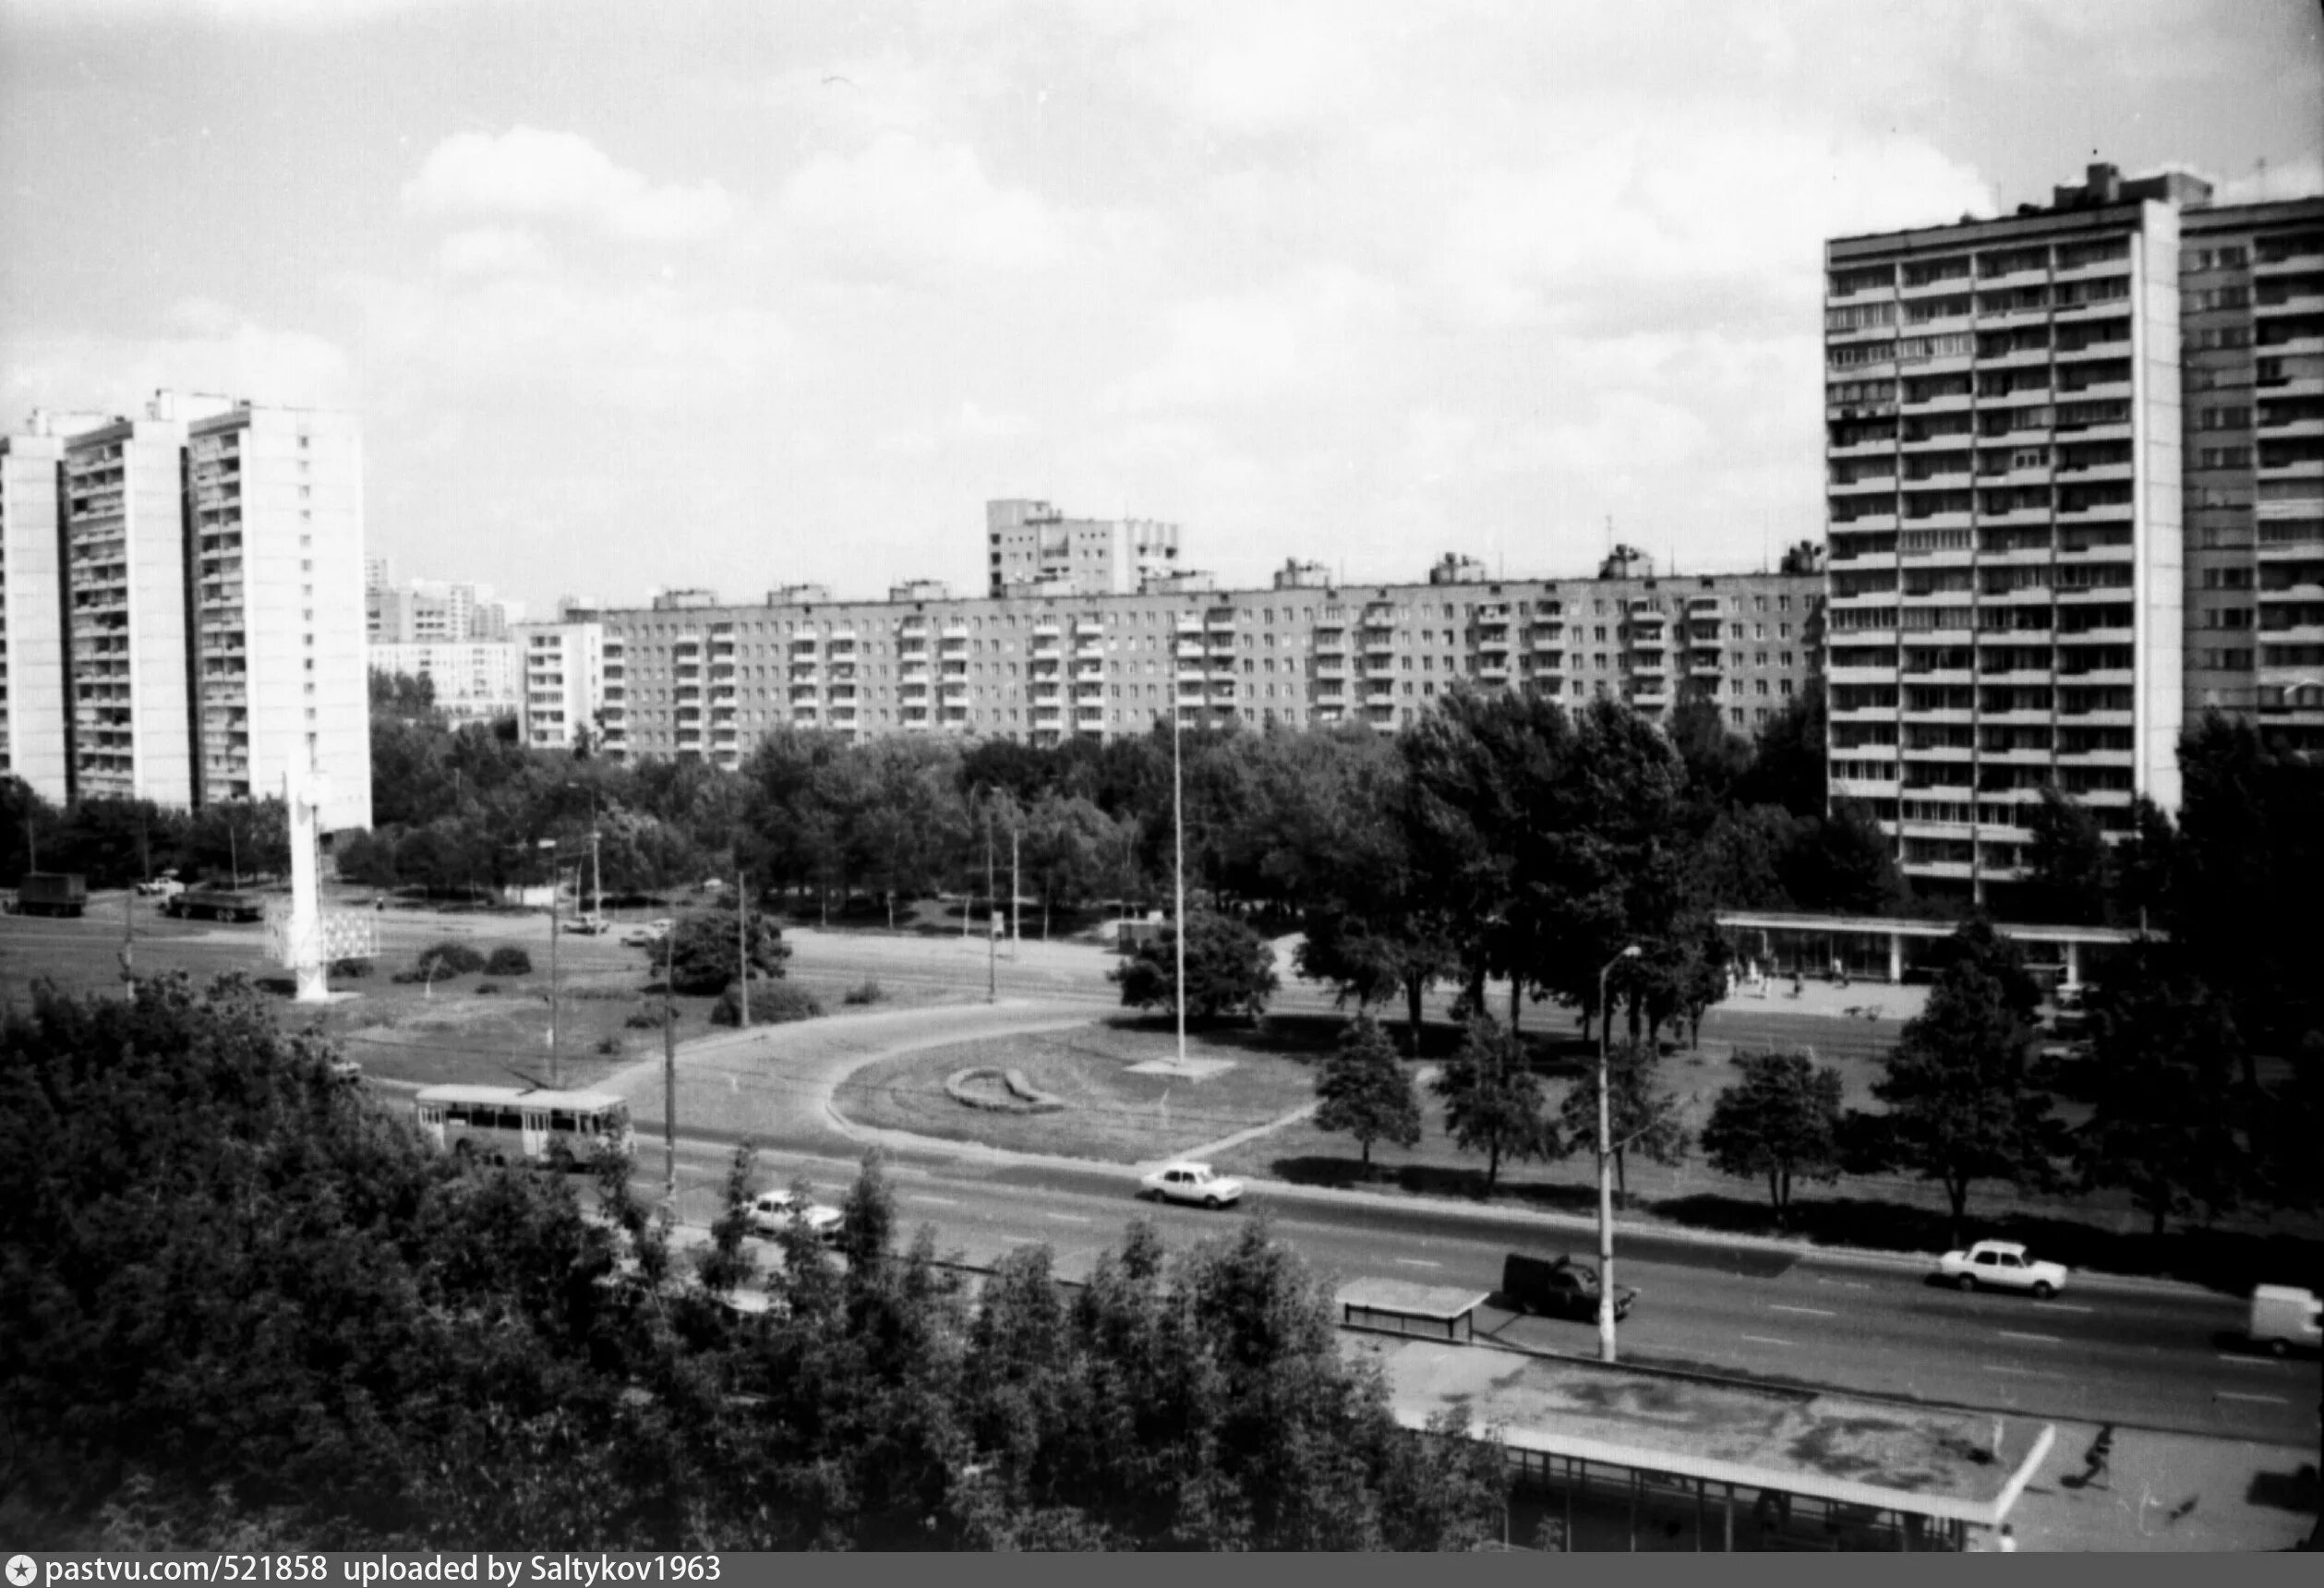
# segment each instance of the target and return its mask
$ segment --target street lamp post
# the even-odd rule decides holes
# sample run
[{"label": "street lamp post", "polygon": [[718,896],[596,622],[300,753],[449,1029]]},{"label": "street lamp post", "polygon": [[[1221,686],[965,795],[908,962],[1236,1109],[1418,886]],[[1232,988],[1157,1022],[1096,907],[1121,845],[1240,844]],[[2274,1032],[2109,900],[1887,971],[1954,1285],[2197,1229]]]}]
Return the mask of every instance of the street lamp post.
[{"label": "street lamp post", "polygon": [[1632,944],[1608,961],[1600,972],[1598,1010],[1601,1030],[1600,1052],[1596,1074],[1599,1269],[1598,1331],[1601,1361],[1610,1365],[1617,1361],[1611,1174],[1610,1116],[1608,1075],[1611,1017],[1607,988],[1611,970],[1625,960],[1638,958],[1642,949]]},{"label": "street lamp post", "polygon": [[549,1076],[552,1089],[559,1085],[560,1032],[559,1026],[559,946],[560,928],[557,904],[559,859],[554,839],[538,840],[538,847],[549,852],[551,877],[549,954]]}]

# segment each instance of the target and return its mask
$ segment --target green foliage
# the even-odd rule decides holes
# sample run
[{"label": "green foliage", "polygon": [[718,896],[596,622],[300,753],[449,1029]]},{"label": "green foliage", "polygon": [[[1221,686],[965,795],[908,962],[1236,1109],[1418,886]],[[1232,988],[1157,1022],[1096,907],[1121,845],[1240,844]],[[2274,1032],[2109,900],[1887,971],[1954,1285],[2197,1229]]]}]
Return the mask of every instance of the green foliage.
[{"label": "green foliage", "polygon": [[2041,802],[2027,814],[2032,839],[2026,848],[2030,873],[2019,903],[2023,914],[2032,921],[2085,926],[2105,922],[2111,915],[2115,890],[2113,869],[2104,835],[2093,812],[2051,786],[2042,788]]},{"label": "green foliage", "polygon": [[[749,989],[750,1024],[755,1026],[779,1024],[821,1017],[825,1010],[811,992],[788,981],[753,976]],[[737,987],[731,984],[723,990],[709,1014],[710,1024],[732,1028],[741,1024],[741,1000]]]},{"label": "green foliage", "polygon": [[1479,1014],[1469,1020],[1460,1051],[1441,1068],[1431,1088],[1445,1105],[1448,1132],[1464,1151],[1484,1151],[1487,1157],[1487,1191],[1493,1189],[1502,1160],[1558,1158],[1563,1149],[1555,1123],[1545,1113],[1539,1082],[1531,1070],[1521,1041],[1487,1017]]},{"label": "green foliage", "polygon": [[486,956],[464,941],[450,938],[423,949],[415,958],[412,968],[392,978],[398,983],[430,982],[447,978],[483,970],[487,964]]},{"label": "green foliage", "polygon": [[1330,1133],[1352,1135],[1361,1144],[1363,1167],[1369,1172],[1371,1146],[1381,1139],[1404,1149],[1415,1146],[1421,1136],[1421,1112],[1412,1079],[1400,1064],[1386,1035],[1368,1015],[1359,1014],[1342,1034],[1337,1053],[1324,1064],[1316,1082],[1319,1106],[1313,1121],[1318,1128]]},{"label": "green foliage", "polygon": [[1710,1164],[1725,1174],[1764,1177],[1777,1223],[1788,1221],[1794,1179],[1831,1182],[1840,1174],[1841,1078],[1836,1067],[1816,1065],[1805,1053],[1768,1053],[1737,1056],[1742,1078],[1719,1092],[1700,1142]]},{"label": "green foliage", "polygon": [[845,990],[842,998],[843,1004],[851,1006],[867,1006],[883,1001],[886,995],[876,978],[868,978],[862,981]]},{"label": "green foliage", "polygon": [[[1232,1017],[1258,1017],[1279,984],[1270,947],[1253,929],[1240,920],[1205,911],[1191,914],[1186,945],[1186,1008],[1188,1018],[1206,1020]],[[1177,1004],[1176,942],[1174,932],[1166,931],[1137,947],[1109,977],[1122,986],[1122,1004],[1129,1007],[1174,1009]]]},{"label": "green foliage", "polygon": [[486,974],[496,976],[520,976],[531,973],[533,968],[527,950],[518,945],[500,945],[492,949],[482,967]]},{"label": "green foliage", "polygon": [[[679,918],[668,944],[650,945],[644,952],[651,968],[667,967],[671,989],[680,993],[699,994],[718,992],[738,979],[742,968],[745,932],[731,914],[704,910]],[[749,918],[747,930],[750,968],[754,976],[781,977],[792,951],[782,942],[779,925],[762,913]]]},{"label": "green foliage", "polygon": [[2202,1208],[2213,1213],[2232,1209],[2239,1200],[2254,1163],[2243,1133],[2245,1104],[2234,1085],[2242,1040],[2226,1008],[2209,990],[2174,970],[2174,956],[2160,945],[2143,944],[2113,965],[2089,997],[2087,1013],[2095,1113],[2076,1133],[2076,1161],[2085,1185],[2127,1186],[2160,1237],[2169,1218]]},{"label": "green foliage", "polygon": [[1979,1180],[1998,1179],[2021,1186],[2046,1186],[2055,1180],[2055,1161],[2066,1149],[2048,1096],[2036,1089],[2029,1073],[2031,1019],[2040,994],[2012,945],[1981,921],[1971,921],[1953,936],[1951,962],[1939,973],[1922,1014],[1908,1023],[1872,1091],[1888,1111],[1854,1126],[1866,1161],[1913,1172],[1945,1186],[1957,1240],[1962,1234],[1969,1189]]},{"label": "green foliage", "polygon": [[[1658,1053],[1652,1041],[1615,1043],[1607,1051],[1608,1135],[1620,1195],[1626,1200],[1626,1160],[1632,1151],[1659,1164],[1671,1165],[1683,1161],[1691,1144],[1691,1136],[1680,1124],[1679,1099],[1657,1084]],[[1579,1148],[1586,1143],[1594,1151],[1598,1120],[1595,1077],[1570,1089],[1561,1104],[1559,1121],[1567,1141]]]}]

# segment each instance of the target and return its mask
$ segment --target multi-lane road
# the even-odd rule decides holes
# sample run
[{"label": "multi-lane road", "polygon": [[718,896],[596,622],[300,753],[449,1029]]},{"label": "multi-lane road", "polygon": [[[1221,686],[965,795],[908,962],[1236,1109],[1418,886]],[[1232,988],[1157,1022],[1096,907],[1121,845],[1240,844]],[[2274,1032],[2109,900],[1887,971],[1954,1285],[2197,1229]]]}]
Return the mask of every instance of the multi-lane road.
[{"label": "multi-lane road", "polygon": [[[2238,1348],[2244,1301],[2179,1286],[2081,1279],[2052,1302],[1937,1288],[1912,1260],[1843,1256],[1640,1231],[1621,1237],[1619,1279],[1644,1293],[1621,1330],[1626,1360],[2041,1415],[2313,1445],[2320,1377],[2315,1359],[2281,1361]],[[1259,1185],[1243,1210],[1211,1215],[1133,1203],[1134,1173],[1124,1167],[995,1158],[981,1149],[927,1147],[899,1150],[892,1160],[906,1218],[935,1226],[941,1247],[985,1259],[1015,1244],[1046,1242],[1070,1274],[1116,1241],[1131,1217],[1157,1218],[1173,1242],[1188,1241],[1260,1213],[1317,1268],[1343,1278],[1375,1274],[1492,1292],[1508,1251],[1591,1253],[1594,1234],[1579,1221],[1415,1199]],[[987,965],[981,944],[918,937],[798,932],[794,969],[940,993],[981,995]],[[1083,947],[1027,944],[998,966],[1002,995],[1087,1005],[1093,1017],[1114,1001],[1099,956]],[[830,1196],[844,1188],[861,1147],[827,1122],[808,1116],[764,1139],[763,1178],[773,1184],[802,1171]],[[1737,1038],[1872,1046],[1894,1030],[1770,1009],[1720,1014]],[[100,915],[83,922],[6,921],[0,929],[0,977],[14,982],[41,944],[98,946],[118,929]],[[256,931],[229,928],[154,943],[151,958],[199,969],[249,968]],[[1480,1326],[1502,1339],[1587,1356],[1596,1350],[1592,1326],[1517,1317],[1487,1306]],[[391,912],[382,919],[383,950],[392,956],[446,934],[445,919]],[[560,950],[574,971],[636,964],[636,954],[607,940],[566,938]],[[680,1142],[687,1184],[714,1185],[729,1144],[707,1135]],[[478,927],[507,941],[540,934],[542,923],[495,918]],[[1278,1007],[1325,1009],[1328,994],[1289,982]],[[658,1182],[660,1152],[642,1154]]]}]

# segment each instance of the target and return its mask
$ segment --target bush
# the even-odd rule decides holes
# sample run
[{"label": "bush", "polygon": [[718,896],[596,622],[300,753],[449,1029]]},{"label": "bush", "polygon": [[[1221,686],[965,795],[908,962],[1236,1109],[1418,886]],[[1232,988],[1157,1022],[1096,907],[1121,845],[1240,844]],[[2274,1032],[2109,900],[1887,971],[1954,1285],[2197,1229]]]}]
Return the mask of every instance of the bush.
[{"label": "bush", "polygon": [[485,956],[472,946],[459,940],[445,940],[425,949],[416,956],[412,971],[397,975],[394,980],[399,982],[423,982],[482,970],[486,964]]},{"label": "bush", "polygon": [[849,1005],[869,1005],[882,1001],[885,994],[877,979],[868,979],[853,987],[847,989],[843,994],[843,1004]]},{"label": "bush", "polygon": [[[665,1008],[656,1005],[635,1010],[626,1017],[624,1024],[627,1029],[660,1030],[665,1023]],[[674,1023],[680,1016],[675,1007],[667,1011],[669,1022]]]},{"label": "bush", "polygon": [[482,968],[487,974],[497,976],[520,976],[529,974],[533,968],[527,951],[522,947],[513,945],[501,945],[493,949]]},{"label": "bush", "polygon": [[595,1052],[601,1055],[618,1055],[623,1052],[624,1044],[618,1036],[608,1033],[598,1040],[595,1046]]},{"label": "bush", "polygon": [[331,961],[327,972],[331,978],[345,979],[367,979],[373,973],[374,962],[370,957],[348,957]]},{"label": "bush", "polygon": [[479,982],[474,991],[476,995],[494,995],[499,993],[501,990],[498,984],[488,980]]},{"label": "bush", "polygon": [[[825,1011],[814,995],[787,982],[753,980],[750,989],[750,1014],[752,1026],[786,1023],[823,1017]],[[738,988],[730,985],[720,996],[708,1017],[714,1025],[732,1027],[740,1023]]]}]

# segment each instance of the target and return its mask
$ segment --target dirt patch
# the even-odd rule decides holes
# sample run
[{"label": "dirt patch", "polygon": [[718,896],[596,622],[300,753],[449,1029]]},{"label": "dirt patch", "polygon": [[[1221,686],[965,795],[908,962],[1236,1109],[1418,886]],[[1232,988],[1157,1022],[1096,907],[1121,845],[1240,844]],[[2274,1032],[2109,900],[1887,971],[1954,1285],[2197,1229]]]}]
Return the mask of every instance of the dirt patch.
[{"label": "dirt patch", "polygon": [[[1208,1037],[1189,1036],[1189,1057],[1238,1061],[1204,1077],[1134,1072],[1132,1066],[1174,1055],[1174,1033],[1126,1022],[1062,1032],[968,1042],[879,1061],[857,1072],[837,1090],[836,1107],[853,1123],[1019,1150],[1123,1162],[1165,1157],[1276,1119],[1313,1100],[1314,1070],[1297,1058],[1267,1054],[1251,1044],[1215,1047]],[[945,1080],[961,1070],[980,1068],[1020,1072],[1029,1087],[1065,1104],[1059,1112],[1041,1114],[995,1113],[965,1109],[945,1090]]]}]

